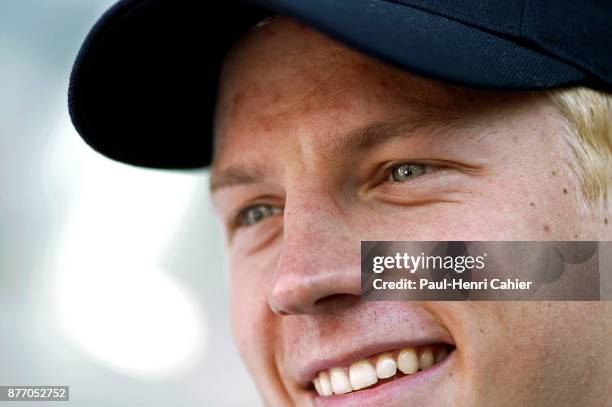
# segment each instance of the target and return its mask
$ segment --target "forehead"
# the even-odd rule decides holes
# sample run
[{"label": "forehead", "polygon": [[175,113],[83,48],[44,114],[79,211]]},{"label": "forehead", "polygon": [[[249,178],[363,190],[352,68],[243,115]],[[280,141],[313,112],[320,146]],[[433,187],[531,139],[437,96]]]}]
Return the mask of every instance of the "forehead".
[{"label": "forehead", "polygon": [[326,137],[335,137],[339,130],[360,127],[368,122],[413,114],[416,120],[427,115],[456,116],[463,110],[476,106],[485,107],[491,105],[491,99],[500,99],[497,94],[446,85],[398,70],[345,46],[306,26],[284,17],[274,17],[253,28],[228,54],[222,70],[215,122],[215,156],[212,172],[240,154],[241,161],[251,156],[262,160],[290,144],[327,143]]}]

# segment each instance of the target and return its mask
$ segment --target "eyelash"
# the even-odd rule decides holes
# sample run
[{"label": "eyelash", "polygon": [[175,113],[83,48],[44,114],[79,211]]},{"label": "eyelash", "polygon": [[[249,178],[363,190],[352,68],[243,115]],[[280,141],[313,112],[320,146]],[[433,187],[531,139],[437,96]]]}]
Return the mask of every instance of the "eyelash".
[{"label": "eyelash", "polygon": [[[382,182],[397,183],[405,183],[412,180],[432,173],[442,169],[443,168],[429,163],[410,161],[400,161],[398,162],[391,162],[382,166],[382,175],[376,178],[382,178]],[[233,226],[235,229],[245,227],[253,226],[257,224],[271,216],[282,212],[282,208],[267,203],[257,202],[240,209],[237,212],[233,217]],[[421,166],[425,167],[424,173],[415,177],[408,179],[399,181],[395,181],[391,179],[394,170],[404,165]],[[257,208],[258,207],[266,207],[269,211],[267,215],[258,220],[254,223],[249,224],[245,220],[250,210]]]}]

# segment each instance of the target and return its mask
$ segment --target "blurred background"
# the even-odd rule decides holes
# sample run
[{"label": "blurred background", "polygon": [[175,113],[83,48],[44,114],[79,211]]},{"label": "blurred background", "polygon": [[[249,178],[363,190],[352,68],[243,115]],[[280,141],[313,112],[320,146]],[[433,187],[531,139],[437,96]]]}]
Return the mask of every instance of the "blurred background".
[{"label": "blurred background", "polygon": [[[138,169],[110,161],[92,151],[80,140],[70,123],[66,106],[66,94],[71,66],[81,43],[93,23],[115,0],[9,0],[0,2],[0,266],[0,385],[70,385],[70,402],[53,402],[54,406],[260,406],[256,391],[233,346],[229,330],[227,277],[224,268],[223,241],[209,201],[207,172],[166,172]],[[42,403],[0,402],[1,406],[22,406]]]}]

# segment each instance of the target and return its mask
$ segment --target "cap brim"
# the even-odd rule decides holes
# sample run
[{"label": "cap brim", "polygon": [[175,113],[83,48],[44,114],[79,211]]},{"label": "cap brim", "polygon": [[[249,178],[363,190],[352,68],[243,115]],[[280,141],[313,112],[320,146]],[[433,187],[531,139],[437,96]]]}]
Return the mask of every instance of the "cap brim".
[{"label": "cap brim", "polygon": [[508,39],[444,17],[385,0],[372,0],[362,7],[356,7],[354,2],[321,0],[262,0],[245,3],[236,1],[200,2],[181,0],[123,0],[108,11],[93,28],[79,52],[70,80],[69,107],[71,118],[78,132],[91,147],[110,158],[138,166],[180,169],[206,167],[212,159],[212,123],[220,66],[227,50],[248,28],[271,13],[286,15],[302,21],[353,47],[403,69],[444,81],[467,86],[497,89],[544,89],[581,82],[587,78],[582,71],[557,59]]}]

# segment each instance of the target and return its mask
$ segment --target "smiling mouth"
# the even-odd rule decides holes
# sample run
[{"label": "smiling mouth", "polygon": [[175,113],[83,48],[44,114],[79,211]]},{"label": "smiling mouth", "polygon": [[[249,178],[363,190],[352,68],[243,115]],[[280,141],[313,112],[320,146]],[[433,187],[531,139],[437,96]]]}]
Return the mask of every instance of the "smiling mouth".
[{"label": "smiling mouth", "polygon": [[428,369],[444,361],[453,350],[454,346],[447,344],[434,344],[415,348],[408,347],[393,351],[389,351],[374,355],[364,359],[356,361],[349,366],[335,367],[319,371],[312,383],[319,396],[326,397],[334,395],[345,394],[371,388],[390,381]]}]

